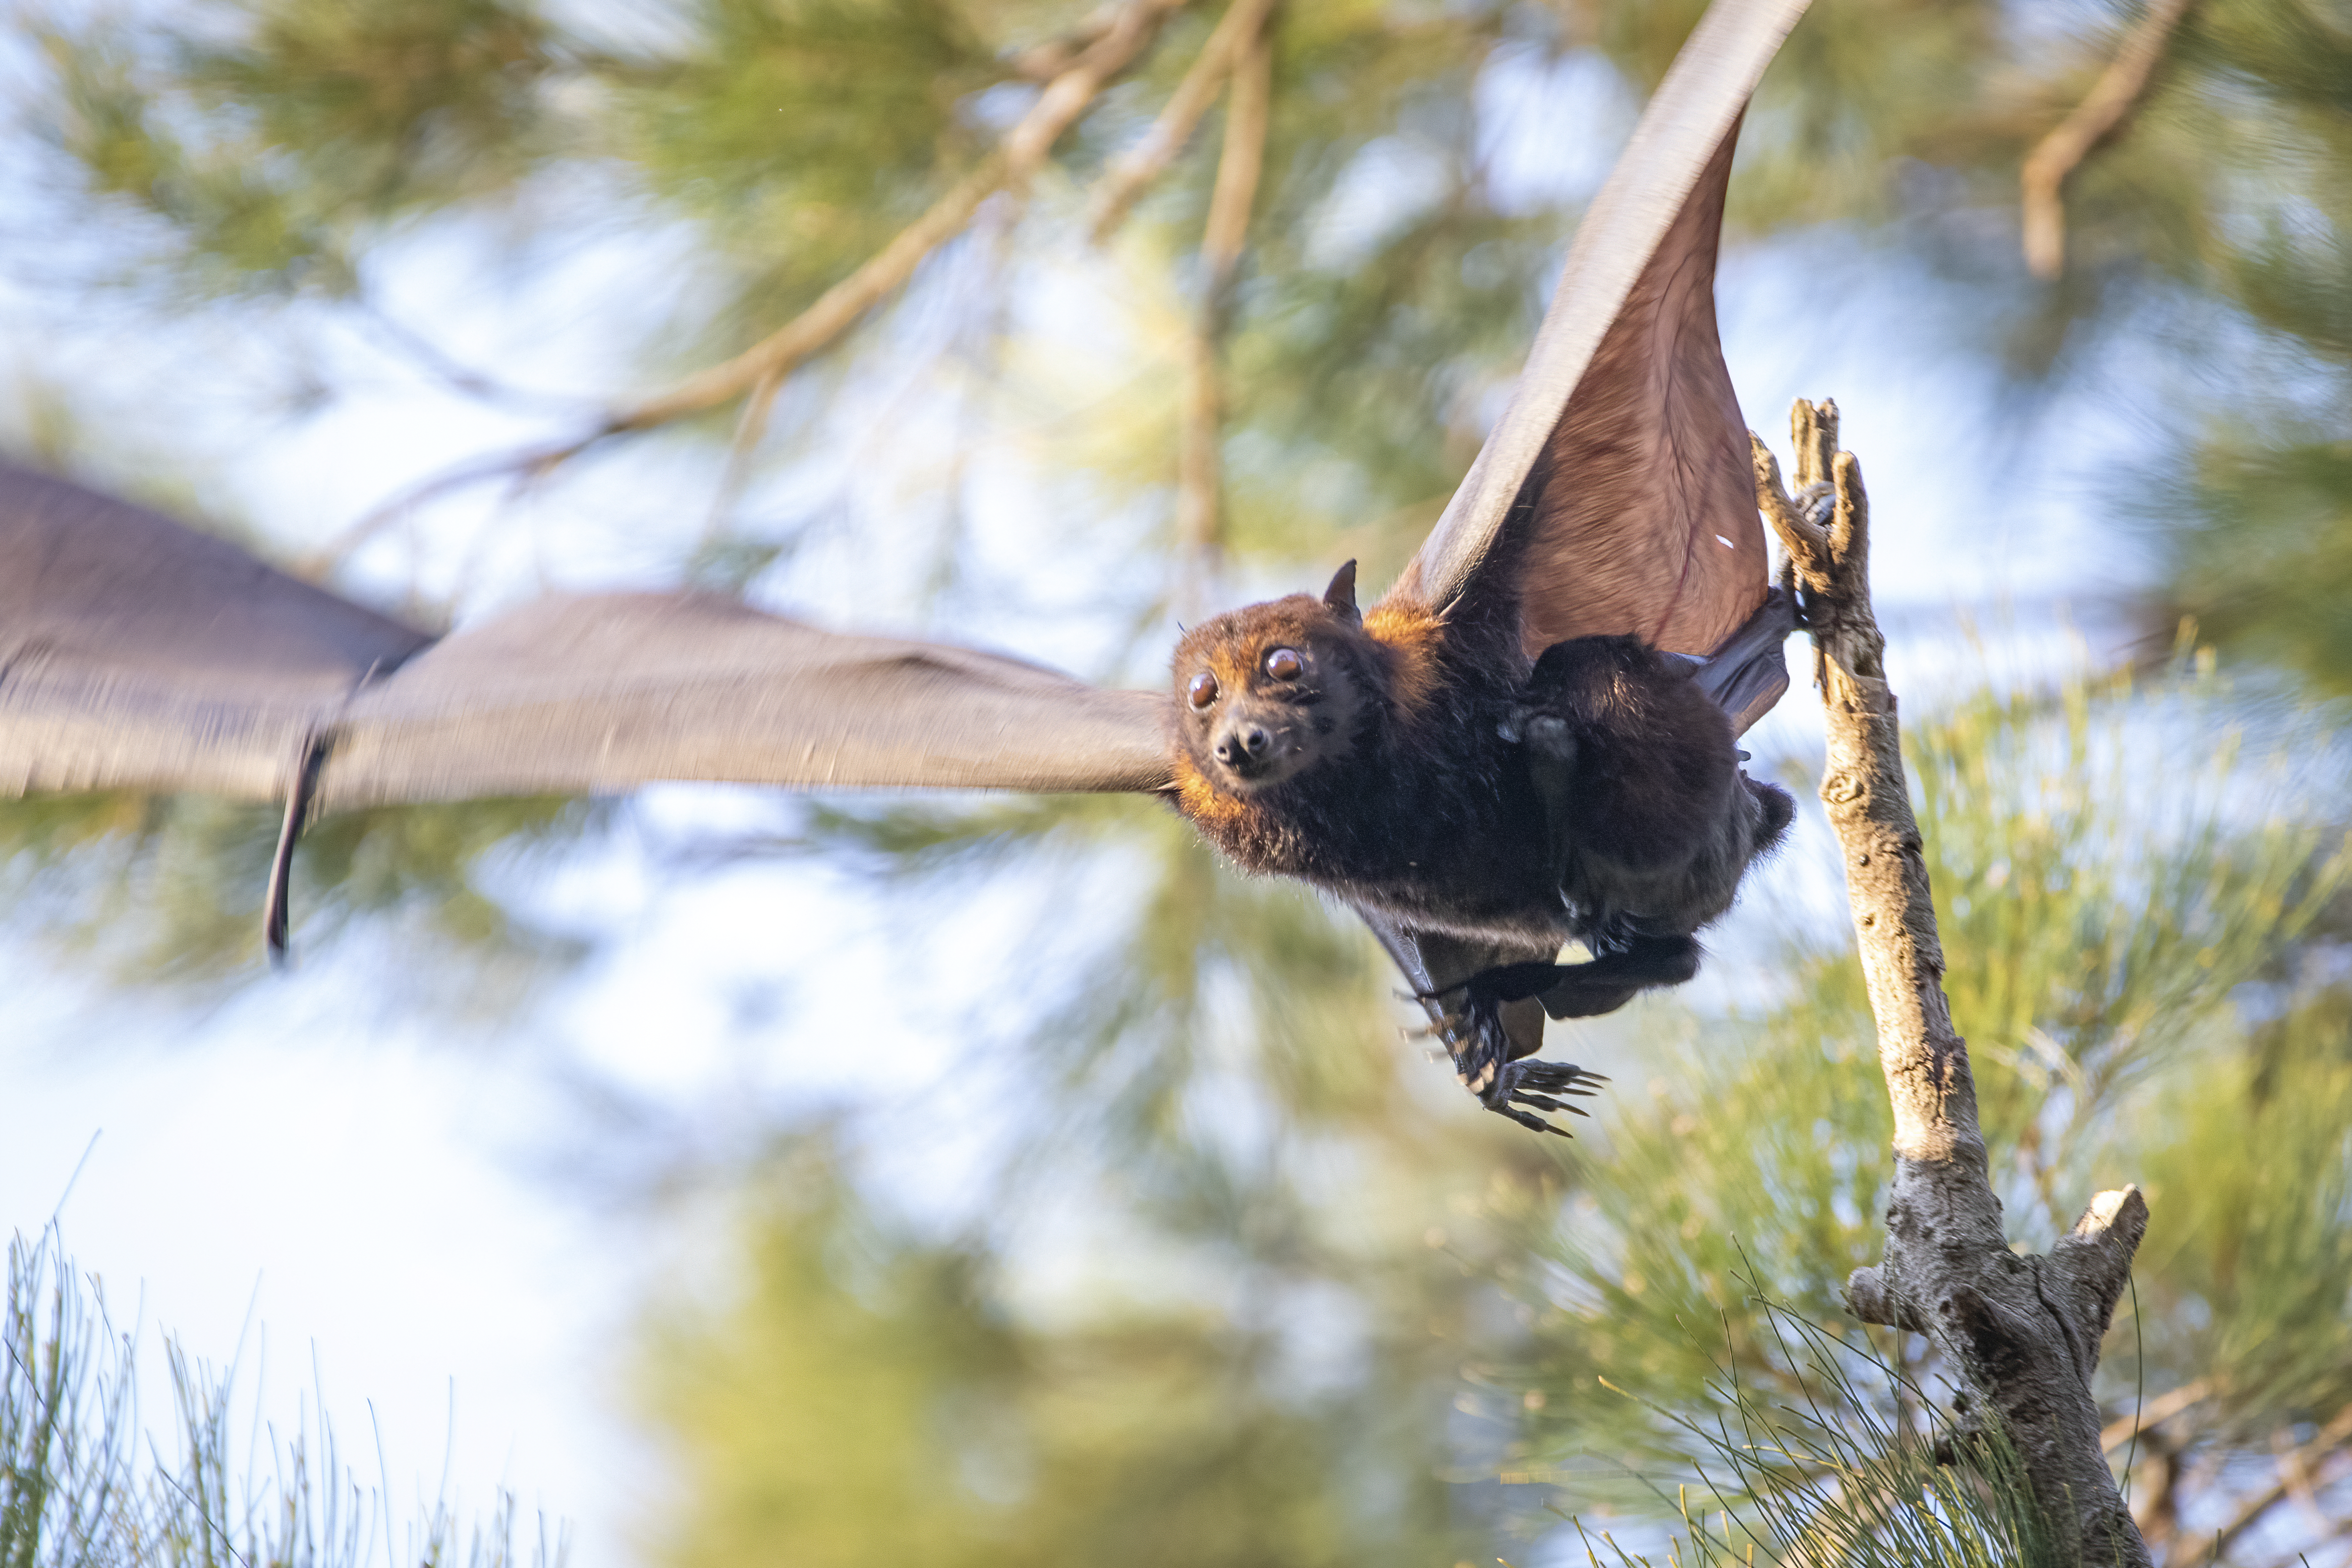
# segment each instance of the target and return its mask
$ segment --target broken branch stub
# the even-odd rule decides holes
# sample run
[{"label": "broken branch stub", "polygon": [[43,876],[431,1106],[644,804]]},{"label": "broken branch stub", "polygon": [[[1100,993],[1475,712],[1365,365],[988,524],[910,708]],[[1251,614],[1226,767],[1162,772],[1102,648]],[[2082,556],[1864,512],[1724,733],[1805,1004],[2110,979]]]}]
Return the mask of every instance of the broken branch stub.
[{"label": "broken branch stub", "polygon": [[1990,1184],[1966,1043],[1956,1032],[1941,983],[1946,965],[1902,758],[1895,700],[1887,683],[1867,578],[1870,512],[1856,458],[1836,449],[1837,407],[1799,400],[1791,416],[1801,496],[1833,500],[1825,523],[1807,514],[1783,487],[1778,464],[1762,441],[1752,437],[1759,506],[1782,542],[1818,653],[1828,735],[1821,796],[1840,845],[1883,1071],[1894,1110],[1895,1163],[1884,1262],[1855,1271],[1845,1286],[1848,1306],[1864,1321],[1929,1334],[1969,1387],[1955,1402],[1964,1429],[1975,1425],[1969,1395],[1996,1408],[2055,1532],[2087,1564],[2148,1564],[2150,1556],[2122,1500],[2103,1454],[2091,1377],[2148,1213],[2137,1187],[2101,1194],[2047,1258],[2013,1253],[2001,1236],[2001,1206]]}]

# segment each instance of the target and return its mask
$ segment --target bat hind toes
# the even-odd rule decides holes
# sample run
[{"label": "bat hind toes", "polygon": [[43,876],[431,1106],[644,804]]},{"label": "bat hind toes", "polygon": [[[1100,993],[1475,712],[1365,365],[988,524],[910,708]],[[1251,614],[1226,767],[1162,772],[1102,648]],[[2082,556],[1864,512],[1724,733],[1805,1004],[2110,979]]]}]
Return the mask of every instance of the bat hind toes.
[{"label": "bat hind toes", "polygon": [[1548,1113],[1591,1114],[1560,1096],[1591,1096],[1607,1079],[1569,1063],[1525,1058],[1501,1065],[1484,1091],[1476,1096],[1486,1108],[1534,1131],[1572,1137],[1564,1126],[1545,1119]]}]

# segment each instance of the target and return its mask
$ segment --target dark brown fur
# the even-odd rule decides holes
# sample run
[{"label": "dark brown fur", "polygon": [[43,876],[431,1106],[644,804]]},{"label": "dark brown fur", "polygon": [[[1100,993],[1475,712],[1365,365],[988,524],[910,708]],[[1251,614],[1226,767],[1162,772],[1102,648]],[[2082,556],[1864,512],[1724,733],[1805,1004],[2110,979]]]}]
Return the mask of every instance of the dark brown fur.
[{"label": "dark brown fur", "polygon": [[[1502,617],[1447,621],[1398,594],[1359,618],[1348,570],[1322,602],[1302,594],[1235,610],[1190,631],[1175,652],[1177,805],[1198,827],[1244,869],[1297,877],[1415,930],[1507,942],[1549,953],[1571,938],[1604,952],[1635,938],[1686,937],[1727,910],[1748,860],[1777,838],[1790,814],[1786,795],[1743,778],[1728,720],[1678,664],[1628,637],[1580,638],[1556,646],[1530,670]],[[1265,783],[1240,774],[1215,749],[1255,729],[1270,735]],[[1287,683],[1268,677],[1265,659],[1277,647],[1299,652],[1307,672]],[[1218,698],[1200,710],[1186,701],[1187,685],[1202,670],[1216,677]]]}]

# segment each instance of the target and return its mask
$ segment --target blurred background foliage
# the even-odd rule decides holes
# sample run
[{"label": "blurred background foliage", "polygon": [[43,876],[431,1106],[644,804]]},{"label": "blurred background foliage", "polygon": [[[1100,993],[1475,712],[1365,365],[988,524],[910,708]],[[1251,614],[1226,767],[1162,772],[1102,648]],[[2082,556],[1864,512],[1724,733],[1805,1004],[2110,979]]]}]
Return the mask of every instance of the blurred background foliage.
[{"label": "blurred background foliage", "polygon": [[[1695,0],[1331,0],[1271,11],[1260,127],[1219,99],[1103,246],[1087,240],[1099,198],[1216,37],[1216,5],[1151,5],[1152,37],[1023,178],[997,150],[1121,13],[1043,0],[220,0],[203,5],[20,5],[8,247],[26,296],[235,340],[207,434],[77,414],[76,367],[24,364],[12,455],[153,498],[436,625],[543,582],[695,576],[840,620],[911,621],[1152,684],[1172,617],[1359,557],[1382,581],[1432,522],[1498,405],[1582,198],[1701,7]],[[1838,919],[1790,893],[1719,966],[1715,1006],[1649,1001],[1574,1047],[1619,1074],[1598,1124],[1563,1155],[1469,1109],[1393,1035],[1392,978],[1367,938],[1295,889],[1241,882],[1143,802],[779,805],[755,831],[723,812],[667,873],[772,863],[780,899],[821,870],[878,901],[910,987],[943,942],[993,953],[994,994],[971,998],[964,1119],[982,1142],[953,1202],[910,1195],[871,1153],[919,1114],[889,1089],[666,1165],[726,1216],[707,1268],[647,1307],[634,1384],[673,1481],[641,1537],[650,1561],[1424,1563],[1556,1550],[1570,1513],[1644,1551],[1684,1525],[1673,1489],[1710,1454],[1676,1415],[1717,1410],[1723,1369],[1849,1433],[1929,1429],[1894,1375],[1810,1384],[1757,1294],[1859,1348],[1834,1288],[1876,1251],[1886,1136],[1866,1005]],[[2037,278],[2020,255],[2019,169],[2150,18],[2134,5],[1818,0],[1750,112],[1727,245],[1833,284],[1860,268],[1904,280],[1918,374],[1991,351],[2020,451],[2080,436],[2035,414],[2130,380],[2158,435],[2092,475],[2137,640],[2089,671],[2063,660],[1916,710],[1909,747],[1948,953],[2013,1235],[2042,1247],[2099,1185],[2140,1180],[2158,1215],[2100,1377],[2138,1507],[2166,1562],[2352,1557],[2352,1003],[2340,699],[2352,689],[2351,12],[2335,0],[2202,0],[2177,8],[2146,89],[2065,183],[2063,269]],[[395,1001],[517,1018],[610,938],[516,896],[522,867],[603,854],[643,826],[625,806],[534,802],[338,818],[306,837],[295,897],[306,950],[371,932],[433,963]],[[0,809],[0,868],[20,934],[196,1005],[257,973],[257,913],[275,819],[211,803],[106,797]],[[396,372],[425,380],[554,462],[292,539],[246,529],[203,460],[331,416]],[[619,435],[602,417],[791,325],[974,179],[993,191],[777,382],[748,378]],[[546,340],[447,342],[409,280],[456,256]],[[1260,165],[1229,294],[1201,251],[1222,169]],[[1207,491],[1184,496],[1175,453],[1213,409]],[[1010,887],[1037,916],[1018,930],[971,929]],[[1923,1345],[1882,1336],[1876,1353],[1935,1390]]]}]

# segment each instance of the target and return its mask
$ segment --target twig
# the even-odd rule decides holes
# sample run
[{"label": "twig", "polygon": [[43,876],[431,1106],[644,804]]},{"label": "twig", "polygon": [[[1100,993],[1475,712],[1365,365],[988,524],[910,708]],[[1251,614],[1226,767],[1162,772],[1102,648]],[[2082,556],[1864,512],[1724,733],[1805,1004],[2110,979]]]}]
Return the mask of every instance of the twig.
[{"label": "twig", "polygon": [[1234,0],[1143,139],[1114,162],[1100,179],[1088,218],[1090,243],[1099,246],[1110,237],[1143,195],[1183,149],[1237,59],[1265,35],[1275,0]]},{"label": "twig", "polygon": [[745,401],[705,526],[704,538],[707,543],[719,538],[748,478],[752,456],[764,434],[782,377],[770,374],[756,383]]},{"label": "twig", "polygon": [[1791,419],[1801,493],[1834,500],[1826,526],[1805,515],[1783,488],[1777,462],[1760,440],[1753,440],[1758,502],[1784,544],[1821,660],[1828,735],[1820,794],[1840,844],[1882,1068],[1894,1111],[1895,1163],[1884,1263],[1856,1270],[1846,1284],[1847,1305],[1863,1321],[1929,1334],[1969,1386],[1953,1402],[1964,1429],[1978,1425],[1978,1401],[1995,1407],[2068,1559],[2144,1567],[2150,1559],[2105,1461],[2090,1379],[2147,1217],[2137,1188],[2101,1194],[2047,1258],[2024,1258],[2008,1248],[1988,1170],[1967,1047],[1955,1029],[1941,983],[1945,963],[1901,754],[1895,700],[1887,683],[1868,583],[1869,510],[1856,458],[1836,449],[1837,409],[1799,401]]},{"label": "twig", "polygon": [[1029,110],[983,161],[856,270],[829,289],[798,316],[749,349],[646,400],[610,411],[583,435],[467,465],[427,481],[369,514],[306,561],[305,569],[317,575],[346,557],[394,519],[427,498],[503,474],[540,477],[607,439],[659,426],[719,405],[772,379],[780,382],[801,363],[833,343],[867,311],[905,284],[926,258],[965,227],[990,195],[1024,183],[1040,167],[1053,146],[1113,79],[1148,47],[1166,16],[1190,0],[1129,0],[1068,67],[1052,78]]},{"label": "twig", "polygon": [[2021,171],[2023,252],[2029,268],[2037,279],[2054,281],[2063,269],[2065,239],[2062,185],[2089,153],[2120,129],[2147,90],[2173,34],[2198,0],[2153,0],[2084,100],[2032,151]]},{"label": "twig", "polygon": [[479,401],[544,413],[551,411],[576,416],[593,408],[592,400],[512,386],[467,365],[362,295],[352,301],[364,321],[393,347],[451,389]]},{"label": "twig", "polygon": [[1272,39],[1264,25],[1245,42],[1234,73],[1223,142],[1201,249],[1202,296],[1194,331],[1189,336],[1180,441],[1176,531],[1187,570],[1202,578],[1213,572],[1221,545],[1221,437],[1223,401],[1220,362],[1260,174],[1270,114]]}]

